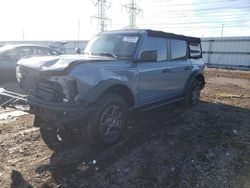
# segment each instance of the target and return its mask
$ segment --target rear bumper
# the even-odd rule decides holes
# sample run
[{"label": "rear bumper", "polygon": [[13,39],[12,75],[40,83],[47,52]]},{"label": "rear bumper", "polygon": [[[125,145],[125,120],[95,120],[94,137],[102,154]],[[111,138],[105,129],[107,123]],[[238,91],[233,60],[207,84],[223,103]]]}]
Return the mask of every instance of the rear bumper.
[{"label": "rear bumper", "polygon": [[70,127],[71,126],[75,126],[71,128],[76,128],[81,125],[88,122],[88,121],[91,116],[91,112],[94,110],[90,108],[83,108],[80,104],[70,103],[58,103],[45,101],[34,97],[29,97],[28,100],[28,104],[30,105],[31,109],[31,113],[33,113],[38,116],[42,119],[48,121],[52,121],[56,123],[60,123],[64,124],[68,123]]}]

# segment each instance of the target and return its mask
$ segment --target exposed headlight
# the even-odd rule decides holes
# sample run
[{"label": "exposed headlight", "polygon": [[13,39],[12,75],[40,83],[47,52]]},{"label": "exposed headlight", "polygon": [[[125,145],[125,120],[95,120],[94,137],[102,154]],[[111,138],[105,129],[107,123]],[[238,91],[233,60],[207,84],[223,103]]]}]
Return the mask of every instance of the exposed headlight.
[{"label": "exposed headlight", "polygon": [[62,86],[63,92],[65,96],[66,101],[67,100],[71,100],[75,98],[78,93],[77,84],[75,79],[71,77],[67,76],[55,76],[51,77],[47,80],[58,83]]},{"label": "exposed headlight", "polygon": [[18,82],[20,83],[23,76],[22,73],[20,66],[17,66],[16,71],[16,77]]}]

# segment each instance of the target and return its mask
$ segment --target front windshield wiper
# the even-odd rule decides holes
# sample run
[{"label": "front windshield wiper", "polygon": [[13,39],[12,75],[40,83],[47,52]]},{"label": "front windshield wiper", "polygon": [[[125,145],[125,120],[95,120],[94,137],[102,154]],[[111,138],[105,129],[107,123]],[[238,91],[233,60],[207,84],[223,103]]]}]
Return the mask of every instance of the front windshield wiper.
[{"label": "front windshield wiper", "polygon": [[94,55],[107,56],[116,58],[118,57],[114,54],[110,53],[91,53]]}]

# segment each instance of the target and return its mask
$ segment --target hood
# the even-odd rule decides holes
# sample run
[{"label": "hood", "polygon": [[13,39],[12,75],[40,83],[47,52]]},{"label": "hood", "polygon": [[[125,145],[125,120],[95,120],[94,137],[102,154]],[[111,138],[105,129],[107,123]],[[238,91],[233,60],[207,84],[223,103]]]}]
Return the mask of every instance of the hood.
[{"label": "hood", "polygon": [[115,59],[113,58],[101,56],[97,56],[79,55],[66,55],[62,56],[54,56],[40,57],[24,58],[18,61],[17,65],[26,67],[39,71],[62,71],[64,70],[73,64],[78,63],[96,62],[107,61],[114,61]]}]

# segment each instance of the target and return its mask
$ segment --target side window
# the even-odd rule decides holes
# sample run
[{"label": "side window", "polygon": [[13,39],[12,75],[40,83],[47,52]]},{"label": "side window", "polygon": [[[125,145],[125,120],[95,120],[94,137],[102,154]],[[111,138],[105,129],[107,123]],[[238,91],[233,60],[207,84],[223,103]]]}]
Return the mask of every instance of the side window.
[{"label": "side window", "polygon": [[163,61],[167,60],[167,40],[162,38],[152,37],[148,37],[145,42],[143,49],[143,51],[152,50],[157,50],[158,57],[157,61]]},{"label": "side window", "polygon": [[33,52],[31,48],[29,47],[23,47],[21,48],[20,49],[19,47],[18,52],[21,58],[22,56],[22,58],[25,57],[29,57],[33,55]]},{"label": "side window", "polygon": [[175,39],[171,40],[171,59],[174,60],[181,59],[185,59],[187,55],[187,45],[186,41],[180,40],[173,40]]},{"label": "side window", "polygon": [[15,50],[11,50],[5,53],[5,57],[10,58],[18,58],[16,59],[21,58],[19,54],[17,49],[13,49]]},{"label": "side window", "polygon": [[48,48],[39,47],[35,48],[36,50],[36,55],[41,55],[42,56],[47,55],[51,55],[51,53],[49,49]]},{"label": "side window", "polygon": [[23,47],[21,48],[17,48],[9,51],[6,55],[6,57],[11,58],[20,59],[26,57],[28,57],[32,55],[31,49],[27,47]]}]

